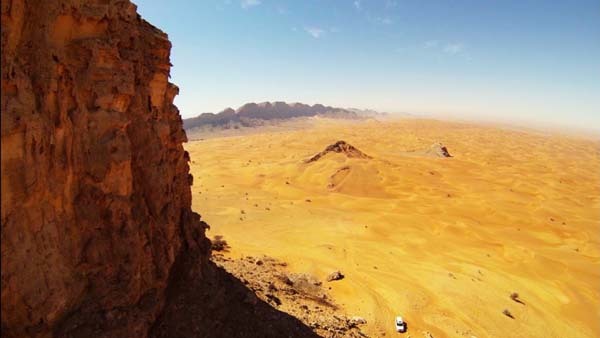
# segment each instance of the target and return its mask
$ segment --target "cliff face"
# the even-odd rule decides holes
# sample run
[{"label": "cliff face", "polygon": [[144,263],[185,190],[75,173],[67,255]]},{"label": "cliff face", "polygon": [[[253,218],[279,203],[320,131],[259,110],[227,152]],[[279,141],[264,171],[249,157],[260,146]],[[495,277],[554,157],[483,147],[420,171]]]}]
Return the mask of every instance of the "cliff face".
[{"label": "cliff face", "polygon": [[50,1],[2,0],[1,121],[1,180],[2,336],[74,336],[141,337],[146,335],[163,306],[170,273],[178,257],[187,256],[206,261],[208,245],[199,216],[191,212],[190,176],[188,172],[188,157],[181,145],[186,138],[177,108],[171,103],[179,88],[168,82],[170,43],[165,34],[140,18],[134,5],[126,0],[58,0]]}]

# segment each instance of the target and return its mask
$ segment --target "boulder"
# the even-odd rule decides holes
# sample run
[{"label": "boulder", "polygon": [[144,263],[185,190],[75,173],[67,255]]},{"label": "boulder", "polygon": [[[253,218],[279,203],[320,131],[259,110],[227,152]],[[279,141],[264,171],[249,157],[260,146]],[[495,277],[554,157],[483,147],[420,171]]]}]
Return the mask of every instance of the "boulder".
[{"label": "boulder", "polygon": [[340,280],[344,278],[345,276],[339,271],[335,271],[328,275],[328,276],[326,280],[329,282],[334,281]]}]

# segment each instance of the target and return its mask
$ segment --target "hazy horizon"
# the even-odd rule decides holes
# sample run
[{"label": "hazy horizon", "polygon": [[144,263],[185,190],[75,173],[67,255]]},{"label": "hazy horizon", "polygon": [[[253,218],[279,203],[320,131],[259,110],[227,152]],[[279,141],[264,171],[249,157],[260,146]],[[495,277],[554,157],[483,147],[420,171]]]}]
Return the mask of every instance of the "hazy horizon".
[{"label": "hazy horizon", "polygon": [[198,3],[181,1],[161,2],[138,0],[136,4],[142,17],[167,33],[172,43],[172,81],[181,88],[175,102],[185,119],[206,112],[218,112],[227,107],[236,108],[248,102],[279,101],[372,109],[391,113],[405,112],[443,117],[522,123],[537,123],[598,130],[600,123],[600,47],[600,4],[592,1],[545,3],[522,1],[483,3],[473,1],[423,3],[410,1],[320,1],[214,0]]}]

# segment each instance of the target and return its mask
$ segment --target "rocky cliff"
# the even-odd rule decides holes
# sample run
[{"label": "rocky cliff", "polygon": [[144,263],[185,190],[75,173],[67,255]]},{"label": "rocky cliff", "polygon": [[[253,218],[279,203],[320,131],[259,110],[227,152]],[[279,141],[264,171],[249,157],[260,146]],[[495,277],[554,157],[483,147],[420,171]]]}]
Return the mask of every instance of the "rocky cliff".
[{"label": "rocky cliff", "polygon": [[204,235],[204,225],[190,209],[192,177],[188,173],[188,155],[181,146],[186,137],[178,111],[172,102],[179,89],[168,81],[170,44],[165,34],[140,18],[134,5],[126,0],[56,0],[50,1],[2,0],[1,71],[1,179],[2,337],[47,336],[145,337],[163,307],[170,275],[182,257],[198,259],[198,268],[205,265],[209,245]]},{"label": "rocky cliff", "polygon": [[297,319],[270,306],[239,280],[209,260],[210,243],[203,234],[208,226],[191,209],[191,178],[188,166],[189,156],[182,147],[186,137],[178,111],[172,102],[179,89],[168,81],[170,44],[165,34],[140,18],[134,5],[126,0],[3,0],[1,7],[2,32],[1,39],[1,260],[1,337],[8,337],[284,337],[318,337],[310,328]]}]

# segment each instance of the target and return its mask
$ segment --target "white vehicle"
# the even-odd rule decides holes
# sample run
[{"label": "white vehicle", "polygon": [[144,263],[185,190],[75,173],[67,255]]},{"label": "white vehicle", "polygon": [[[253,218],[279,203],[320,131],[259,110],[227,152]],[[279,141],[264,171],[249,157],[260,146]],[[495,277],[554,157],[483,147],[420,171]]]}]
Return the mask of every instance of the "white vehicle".
[{"label": "white vehicle", "polygon": [[396,331],[401,333],[406,332],[406,324],[400,316],[397,316],[395,320]]}]

